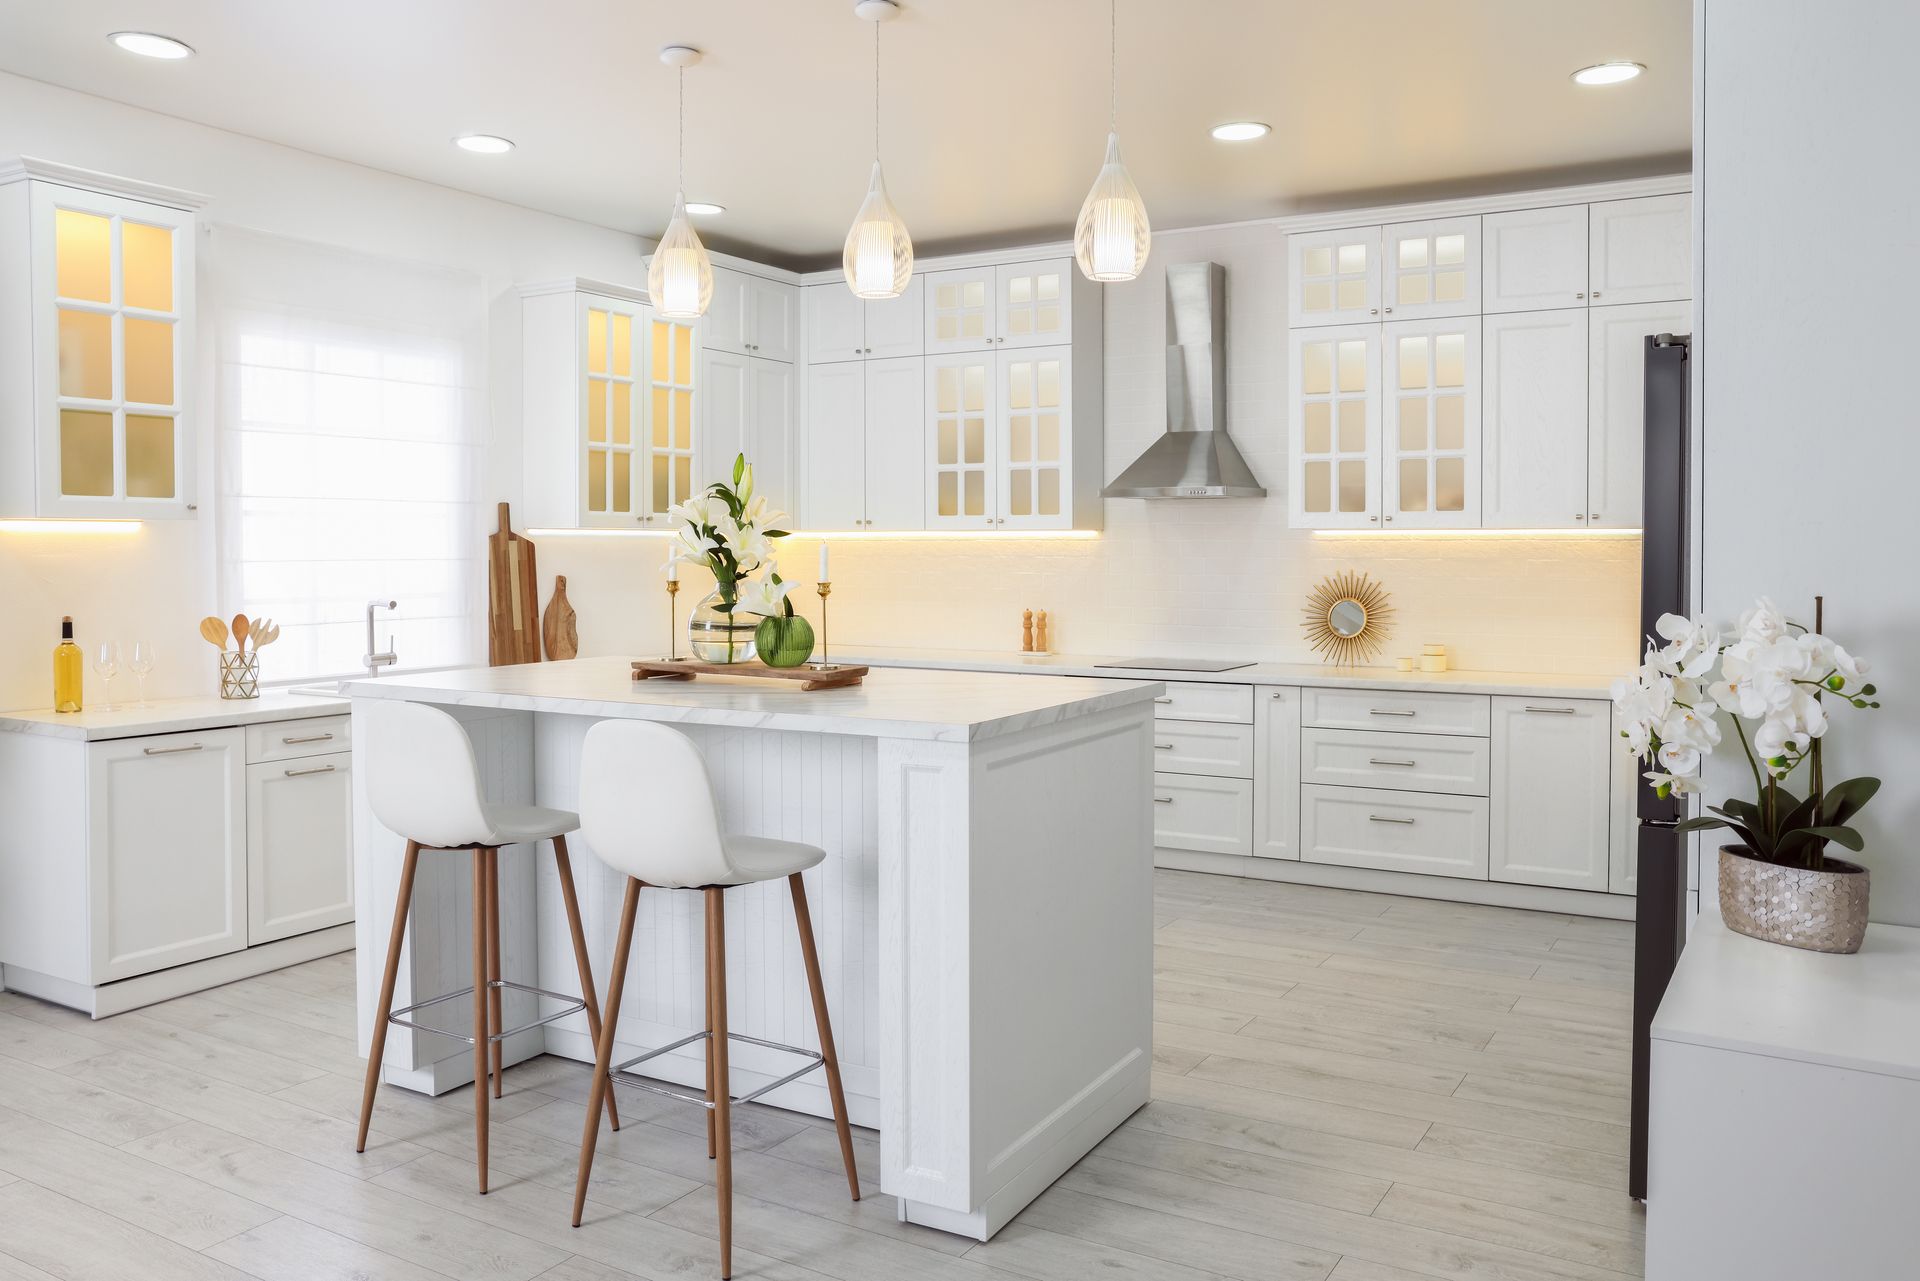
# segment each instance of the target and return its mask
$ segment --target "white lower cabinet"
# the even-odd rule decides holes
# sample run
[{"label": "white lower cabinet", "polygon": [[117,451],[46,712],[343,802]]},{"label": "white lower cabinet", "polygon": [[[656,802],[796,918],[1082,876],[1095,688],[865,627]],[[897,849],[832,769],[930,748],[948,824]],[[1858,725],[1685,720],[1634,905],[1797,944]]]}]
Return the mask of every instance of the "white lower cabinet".
[{"label": "white lower cabinet", "polygon": [[1301,734],[1299,776],[1305,783],[1486,796],[1489,790],[1489,745],[1487,739],[1426,734],[1319,729],[1307,729]]},{"label": "white lower cabinet", "polygon": [[1252,783],[1246,779],[1155,772],[1154,779],[1155,842],[1158,847],[1233,855],[1249,855],[1252,847]]},{"label": "white lower cabinet", "polygon": [[258,944],[354,920],[352,852],[352,753],[344,751],[246,766],[246,866],[248,943]]},{"label": "white lower cabinet", "polygon": [[1156,771],[1247,778],[1252,777],[1254,752],[1254,728],[1243,724],[1156,721],[1154,737]]},{"label": "white lower cabinet", "polygon": [[1290,687],[1259,687],[1254,689],[1254,800],[1253,853],[1258,857],[1296,860],[1300,858],[1299,821],[1301,689]]},{"label": "white lower cabinet", "polygon": [[101,984],[247,947],[244,733],[239,727],[90,743],[86,777],[87,839],[92,982]]},{"label": "white lower cabinet", "polygon": [[1488,871],[1492,880],[1584,890],[1608,890],[1610,785],[1615,767],[1609,749],[1611,706],[1608,702],[1500,696],[1493,699],[1491,857]]},{"label": "white lower cabinet", "polygon": [[1304,784],[1301,789],[1301,847],[1305,861],[1376,869],[1486,880],[1488,869],[1488,802],[1485,798],[1363,788]]}]

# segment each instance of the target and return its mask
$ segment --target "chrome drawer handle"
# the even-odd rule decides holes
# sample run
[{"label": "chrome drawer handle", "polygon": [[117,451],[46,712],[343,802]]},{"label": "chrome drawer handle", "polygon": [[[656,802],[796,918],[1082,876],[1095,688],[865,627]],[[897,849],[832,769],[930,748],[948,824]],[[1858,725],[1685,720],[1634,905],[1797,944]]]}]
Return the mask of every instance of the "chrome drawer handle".
[{"label": "chrome drawer handle", "polygon": [[1416,715],[1416,711],[1412,710],[1378,709],[1369,709],[1369,715],[1382,716],[1392,716],[1411,717]]},{"label": "chrome drawer handle", "polygon": [[143,754],[152,756],[202,751],[204,746],[198,742],[190,745],[167,747],[151,747],[143,748]]},{"label": "chrome drawer handle", "polygon": [[1370,822],[1379,823],[1387,823],[1403,825],[1411,825],[1415,823],[1414,818],[1400,817],[1388,817],[1370,814],[1368,818]]},{"label": "chrome drawer handle", "polygon": [[1154,746],[1156,750],[1174,750],[1174,745],[1169,743],[1156,743]]},{"label": "chrome drawer handle", "polygon": [[1417,762],[1413,760],[1400,760],[1377,758],[1369,758],[1368,764],[1378,766],[1416,767]]},{"label": "chrome drawer handle", "polygon": [[330,764],[324,766],[301,769],[291,769],[284,771],[285,776],[289,778],[318,774],[322,774],[334,772],[336,767]]},{"label": "chrome drawer handle", "polygon": [[1169,697],[1156,697],[1153,701],[1157,704],[1170,704],[1174,702],[1173,698]]},{"label": "chrome drawer handle", "polygon": [[1155,797],[1154,802],[1160,804],[1170,804],[1174,803],[1174,798],[1170,797]]},{"label": "chrome drawer handle", "polygon": [[296,745],[314,742],[331,741],[335,735],[329,732],[314,735],[291,737],[282,737],[282,743],[288,745]]},{"label": "chrome drawer handle", "polygon": [[1576,709],[1569,707],[1554,707],[1526,705],[1524,710],[1529,713],[1558,714],[1576,714]]}]

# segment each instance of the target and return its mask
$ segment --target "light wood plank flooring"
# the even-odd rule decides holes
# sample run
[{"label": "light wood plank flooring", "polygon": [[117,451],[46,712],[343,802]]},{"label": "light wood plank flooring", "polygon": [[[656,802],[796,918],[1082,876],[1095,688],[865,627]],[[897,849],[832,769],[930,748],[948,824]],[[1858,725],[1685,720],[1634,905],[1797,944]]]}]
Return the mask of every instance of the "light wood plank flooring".
[{"label": "light wood plank flooring", "polygon": [[[736,1275],[784,1281],[1115,1277],[1159,1281],[1599,1281],[1642,1273],[1643,1217],[1625,1193],[1630,924],[1172,872],[1157,873],[1156,1098],[986,1245],[901,1223],[877,1187],[875,1135],[856,1134],[867,1200],[847,1202],[830,1126],[757,1105],[736,1110]],[[622,1133],[603,1135],[584,1226],[567,1226],[587,1068],[549,1057],[509,1070],[506,1099],[494,1106],[492,1194],[473,1194],[468,1091],[435,1099],[383,1089],[366,1155],[352,1152],[361,1065],[352,1041],[352,956],[340,955],[100,1022],[14,994],[0,994],[0,1278],[438,1281],[618,1281],[716,1275],[715,1216],[701,1112],[642,1092],[621,1091]]]}]

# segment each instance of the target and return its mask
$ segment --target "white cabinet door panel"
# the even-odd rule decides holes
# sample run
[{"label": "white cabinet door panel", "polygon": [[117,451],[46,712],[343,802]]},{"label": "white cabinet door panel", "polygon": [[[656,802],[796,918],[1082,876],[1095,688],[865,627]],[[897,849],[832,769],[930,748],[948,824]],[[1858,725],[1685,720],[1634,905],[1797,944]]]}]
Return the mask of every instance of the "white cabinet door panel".
[{"label": "white cabinet door panel", "polygon": [[248,935],[250,944],[256,945],[353,920],[351,752],[341,753],[249,766],[246,772]]},{"label": "white cabinet door panel", "polygon": [[915,356],[871,361],[865,364],[865,505],[866,529],[909,531],[927,528],[924,498],[924,360]]},{"label": "white cabinet door panel", "polygon": [[924,506],[926,527],[980,531],[994,529],[997,515],[995,482],[999,360],[996,353],[983,351],[967,355],[936,355],[925,359],[924,450]]},{"label": "white cabinet door panel", "polygon": [[753,358],[727,350],[703,349],[700,358],[700,397],[694,484],[701,487],[721,479],[730,479],[732,463],[741,452],[749,452],[750,461],[759,462],[748,450],[752,413],[750,369]]},{"label": "white cabinet door panel", "polygon": [[1687,299],[1692,293],[1691,200],[1687,194],[1670,195],[1597,203],[1590,207],[1590,301],[1602,304],[1632,304]]},{"label": "white cabinet door panel", "polygon": [[1494,528],[1579,528],[1587,526],[1587,422],[1588,310],[1584,308],[1488,315],[1483,321],[1482,525]]},{"label": "white cabinet door panel", "polygon": [[1586,306],[1588,286],[1588,208],[1585,204],[1491,214],[1482,217],[1483,286],[1481,311],[1493,313]]},{"label": "white cabinet door panel", "polygon": [[1252,810],[1252,782],[1243,779],[1155,773],[1153,789],[1156,846],[1243,856],[1251,854]]},{"label": "white cabinet door panel", "polygon": [[702,348],[744,355],[749,353],[753,320],[752,290],[760,282],[746,274],[715,266],[713,270],[713,292],[709,307],[698,323]]},{"label": "white cabinet door panel", "polygon": [[1250,726],[1217,723],[1157,720],[1153,730],[1155,770],[1166,773],[1210,775],[1224,777],[1249,778],[1253,775],[1254,733]]},{"label": "white cabinet door panel", "polygon": [[1683,301],[1616,306],[1599,306],[1589,309],[1588,466],[1588,527],[1637,528],[1642,523],[1644,442],[1645,340],[1650,334],[1691,332],[1691,303]]},{"label": "white cabinet door panel", "polygon": [[994,426],[995,525],[1007,529],[1071,529],[1073,524],[1073,356],[1071,347],[1028,347],[999,351],[996,375],[997,407]]},{"label": "white cabinet door panel", "polygon": [[748,370],[750,411],[745,434],[744,452],[755,469],[756,492],[766,495],[777,510],[794,512],[796,382],[795,365],[782,361],[755,357],[751,359]]},{"label": "white cabinet door panel", "polygon": [[244,733],[237,727],[99,742],[88,745],[88,871],[92,980],[99,984],[238,950],[247,945]]},{"label": "white cabinet door panel", "polygon": [[792,363],[797,355],[798,305],[799,290],[796,286],[755,277],[747,277],[746,300],[750,324],[746,336],[755,357]]},{"label": "white cabinet door panel", "polygon": [[1482,798],[1306,784],[1301,787],[1301,842],[1304,861],[1485,880],[1488,868],[1488,801]]},{"label": "white cabinet door panel", "polygon": [[994,345],[998,324],[995,268],[988,266],[929,273],[924,286],[925,319],[924,336],[926,354],[979,352]]},{"label": "white cabinet door panel", "polygon": [[1319,729],[1306,729],[1300,735],[1300,777],[1306,783],[1483,796],[1488,795],[1490,742],[1485,738],[1423,734]]},{"label": "white cabinet door panel", "polygon": [[802,526],[813,531],[855,530],[864,527],[866,487],[866,364],[851,360],[808,367],[805,511]]},{"label": "white cabinet door panel", "polygon": [[1392,321],[1479,315],[1482,283],[1481,248],[1481,220],[1477,215],[1388,225],[1382,232],[1382,319]]},{"label": "white cabinet door panel", "polygon": [[1610,799],[1614,763],[1610,754],[1611,704],[1601,701],[1495,696],[1492,747],[1493,768],[1489,874],[1492,880],[1604,892],[1608,888]]},{"label": "white cabinet door panel", "polygon": [[1289,687],[1260,687],[1255,690],[1255,765],[1252,852],[1259,857],[1299,860],[1300,740],[1301,689]]},{"label": "white cabinet door panel", "polygon": [[1382,412],[1381,449],[1382,525],[1396,529],[1473,528],[1480,526],[1481,448],[1481,318],[1470,317],[1387,323],[1382,331]]},{"label": "white cabinet door panel", "polygon": [[1290,455],[1289,519],[1294,528],[1380,528],[1381,502],[1380,457],[1382,412],[1381,325],[1365,324],[1293,330],[1289,345],[1289,385]]},{"label": "white cabinet door panel", "polygon": [[1382,290],[1381,227],[1373,226],[1323,232],[1294,234],[1289,237],[1290,325],[1294,327],[1342,325],[1379,320]]},{"label": "white cabinet door panel", "polygon": [[852,361],[862,359],[865,344],[863,303],[843,282],[832,281],[808,286],[804,291],[807,310],[807,342],[809,363],[822,363]]},{"label": "white cabinet door panel", "polygon": [[877,359],[923,355],[926,349],[925,277],[915,274],[899,298],[888,300],[870,300],[865,303],[865,348],[868,358]]}]

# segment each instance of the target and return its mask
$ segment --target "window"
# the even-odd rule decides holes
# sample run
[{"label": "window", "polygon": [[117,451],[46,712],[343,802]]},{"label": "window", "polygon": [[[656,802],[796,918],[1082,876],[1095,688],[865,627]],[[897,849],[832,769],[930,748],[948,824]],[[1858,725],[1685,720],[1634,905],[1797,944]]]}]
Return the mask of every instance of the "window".
[{"label": "window", "polygon": [[399,610],[378,617],[377,649],[392,635],[403,669],[482,662],[484,579],[479,515],[486,309],[482,283],[472,275],[221,227],[211,234],[207,263],[216,332],[219,593],[223,612],[273,618],[282,636],[263,656],[263,679],[274,682],[362,673],[367,601],[395,599]]}]

